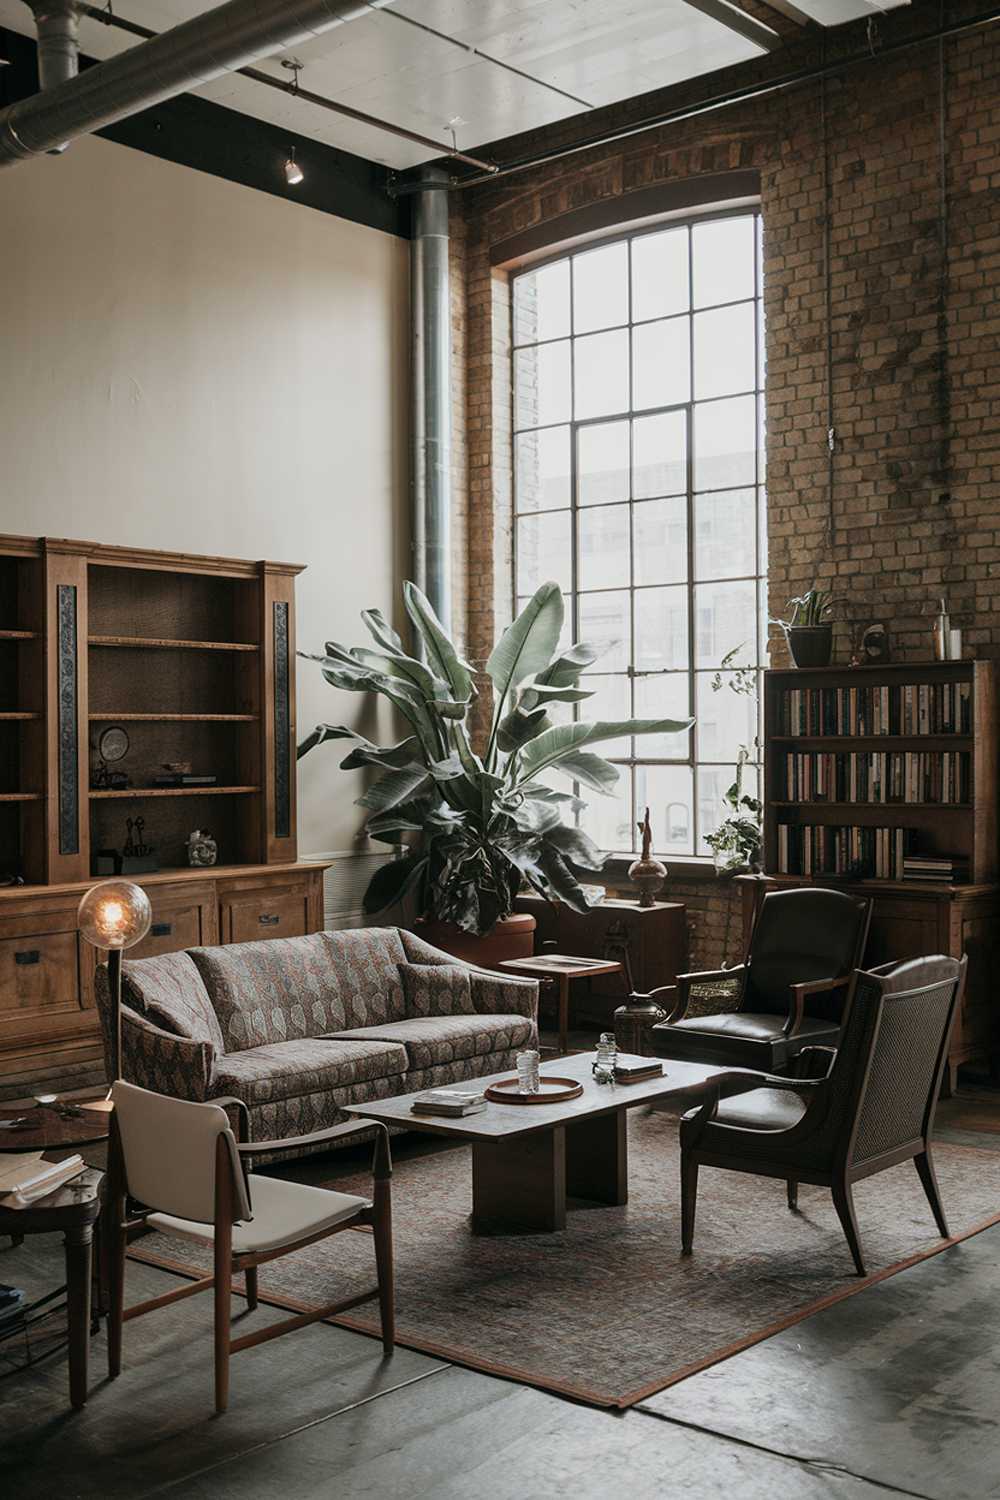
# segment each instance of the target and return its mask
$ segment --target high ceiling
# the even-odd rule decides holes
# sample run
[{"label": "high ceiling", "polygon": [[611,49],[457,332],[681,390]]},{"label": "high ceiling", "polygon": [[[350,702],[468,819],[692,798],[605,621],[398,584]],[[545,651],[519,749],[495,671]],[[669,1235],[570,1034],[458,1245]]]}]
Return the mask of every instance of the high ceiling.
[{"label": "high ceiling", "polygon": [[[778,45],[778,34],[725,0],[381,0],[379,7],[303,47],[257,65],[287,81],[281,58],[300,61],[302,87],[437,140],[467,149],[744,61]],[[234,74],[223,77],[197,91],[201,96],[288,129],[291,136],[309,137],[402,170],[439,154]],[[834,24],[889,7],[895,0],[793,0],[774,0],[774,5],[798,20]],[[197,0],[116,0],[115,13],[159,32],[212,7]],[[104,58],[137,44],[134,38],[86,17],[81,23],[82,48],[91,57]],[[24,0],[0,0],[0,26],[34,36],[34,19]]]}]

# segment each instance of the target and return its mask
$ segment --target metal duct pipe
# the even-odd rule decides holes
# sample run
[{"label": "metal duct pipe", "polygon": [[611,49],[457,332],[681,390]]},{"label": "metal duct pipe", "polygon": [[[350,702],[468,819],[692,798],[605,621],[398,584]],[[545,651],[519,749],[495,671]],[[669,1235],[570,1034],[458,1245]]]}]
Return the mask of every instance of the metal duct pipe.
[{"label": "metal duct pipe", "polygon": [[419,182],[425,185],[414,192],[414,235],[411,248],[412,407],[412,521],[414,582],[424,591],[446,629],[451,625],[450,511],[451,421],[448,176],[442,169],[426,167],[420,170]]},{"label": "metal duct pipe", "polygon": [[47,90],[76,77],[78,72],[79,34],[79,11],[75,0],[27,0],[34,14],[37,30],[39,83],[42,90]]},{"label": "metal duct pipe", "polygon": [[175,27],[161,35],[0,112],[0,167],[50,151],[58,145],[108,126],[185,91],[196,88],[246,64],[305,43],[339,25],[369,14],[391,0],[232,0]]}]

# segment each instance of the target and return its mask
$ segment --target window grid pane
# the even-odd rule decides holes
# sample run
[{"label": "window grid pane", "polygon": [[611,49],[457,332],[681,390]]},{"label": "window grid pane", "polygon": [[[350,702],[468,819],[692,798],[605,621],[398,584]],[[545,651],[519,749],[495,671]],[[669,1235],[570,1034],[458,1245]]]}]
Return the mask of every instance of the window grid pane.
[{"label": "window grid pane", "polygon": [[[567,592],[567,633],[605,648],[592,672],[599,695],[574,709],[577,718],[632,716],[697,717],[692,734],[636,738],[596,748],[619,766],[622,778],[612,799],[579,789],[588,807],[581,820],[601,847],[628,854],[637,848],[636,824],[649,802],[657,853],[707,855],[706,837],[724,816],[721,796],[732,781],[740,745],[751,750],[744,787],[755,791],[759,781],[760,681],[766,635],[766,564],[763,390],[765,377],[761,293],[762,243],[760,213],[742,209],[627,235],[604,246],[580,251],[513,278],[516,452],[514,584],[519,606],[545,571]],[[736,664],[756,669],[757,700],[734,694],[721,659],[737,648]]]}]

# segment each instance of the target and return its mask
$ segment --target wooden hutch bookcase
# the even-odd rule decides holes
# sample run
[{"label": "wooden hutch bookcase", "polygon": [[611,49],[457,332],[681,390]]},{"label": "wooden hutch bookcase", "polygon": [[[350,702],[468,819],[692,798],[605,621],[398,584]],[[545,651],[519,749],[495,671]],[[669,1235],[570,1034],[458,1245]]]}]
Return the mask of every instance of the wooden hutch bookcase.
[{"label": "wooden hutch bookcase", "polygon": [[[146,888],[154,910],[151,932],[129,955],[143,957],[198,945],[304,933],[322,926],[322,865],[297,863],[295,757],[295,578],[301,567],[50,539],[0,537],[0,875],[24,881],[0,887],[0,1090],[11,1093],[35,1078],[90,1081],[100,1061],[93,978],[99,956],[78,936],[75,913],[81,894],[98,878],[98,851],[122,850],[129,826],[142,819],[142,840],[155,850],[156,872],[126,875]],[[123,728],[130,744],[121,765],[129,784],[109,786],[99,773],[101,734],[111,726]],[[193,828],[208,828],[219,843],[216,866],[189,868],[186,843]],[[166,766],[182,764],[215,781],[201,785],[156,785]]]},{"label": "wooden hutch bookcase", "polygon": [[[997,803],[998,787],[997,669],[991,661],[965,661],[773,670],[764,675],[764,880],[743,881],[745,924],[751,920],[754,903],[767,886],[831,885],[875,898],[866,962],[870,966],[935,952],[970,957],[966,997],[951,1040],[949,1078],[963,1061],[995,1063],[1000,1049],[1000,1017],[995,978],[1000,960]],[[914,878],[905,863],[913,858],[956,863],[955,879]]]}]

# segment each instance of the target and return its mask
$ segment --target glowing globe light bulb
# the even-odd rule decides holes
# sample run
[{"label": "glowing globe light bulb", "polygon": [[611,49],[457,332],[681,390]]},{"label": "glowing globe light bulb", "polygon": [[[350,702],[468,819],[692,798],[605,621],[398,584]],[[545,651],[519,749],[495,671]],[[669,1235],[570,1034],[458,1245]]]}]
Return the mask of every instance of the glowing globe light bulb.
[{"label": "glowing globe light bulb", "polygon": [[78,911],[79,928],[84,938],[94,946],[103,950],[127,949],[139,942],[147,933],[151,924],[152,912],[148,897],[142,888],[130,881],[113,880],[100,883],[91,888],[81,900]]}]

